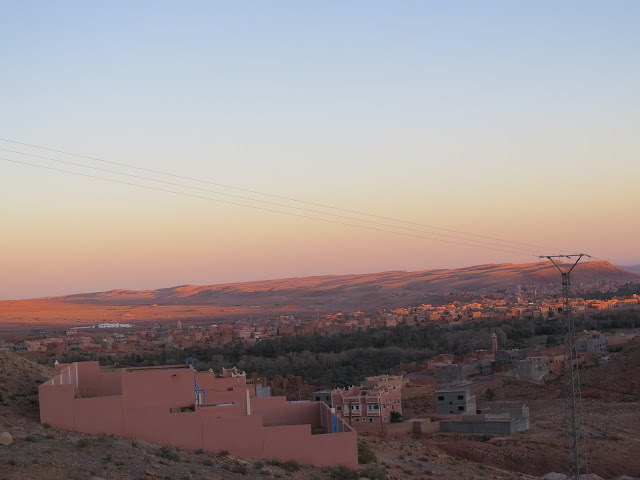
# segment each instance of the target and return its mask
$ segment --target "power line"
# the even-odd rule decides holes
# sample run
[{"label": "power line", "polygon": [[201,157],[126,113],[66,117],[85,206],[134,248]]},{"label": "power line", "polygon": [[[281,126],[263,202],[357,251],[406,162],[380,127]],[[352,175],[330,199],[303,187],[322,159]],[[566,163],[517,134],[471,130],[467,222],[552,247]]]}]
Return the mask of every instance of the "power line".
[{"label": "power line", "polygon": [[0,157],[1,160],[17,164],[24,165],[80,176],[133,186],[151,190],[160,191],[193,198],[197,198],[231,205],[276,213],[341,225],[369,230],[431,240],[471,247],[487,249],[515,255],[537,257],[534,255],[516,251],[476,244],[466,243],[414,234],[343,222],[312,216],[278,210],[208,197],[200,195],[182,192],[124,181],[120,180],[77,172],[16,160]]},{"label": "power line", "polygon": [[457,236],[433,232],[429,232],[408,227],[403,227],[386,223],[370,220],[366,220],[340,214],[325,212],[307,208],[293,206],[271,201],[255,199],[233,194],[226,193],[204,188],[196,187],[179,183],[163,180],[154,179],[149,177],[106,169],[74,162],[2,148],[0,150],[8,152],[52,161],[74,166],[105,172],[158,183],[201,191],[243,200],[277,206],[321,215],[325,215],[348,220],[360,222],[391,228],[401,229],[419,233],[426,233],[430,235],[483,244],[502,247],[514,250],[517,250],[531,254],[538,253],[536,250],[508,245],[496,245],[495,243],[478,240],[462,238]]},{"label": "power line", "polygon": [[90,156],[42,146],[13,140],[0,137],[0,141],[12,143],[53,152],[120,166],[181,179],[203,183],[246,192],[299,203],[329,209],[400,223],[454,233],[462,235],[507,243],[512,244],[538,248],[545,251],[557,250],[553,248],[526,243],[506,240],[495,237],[481,235],[414,222],[404,220],[391,217],[383,216],[360,211],[347,209],[324,204],[306,201],[284,196],[277,195],[205,180],[161,171],[113,161]]}]

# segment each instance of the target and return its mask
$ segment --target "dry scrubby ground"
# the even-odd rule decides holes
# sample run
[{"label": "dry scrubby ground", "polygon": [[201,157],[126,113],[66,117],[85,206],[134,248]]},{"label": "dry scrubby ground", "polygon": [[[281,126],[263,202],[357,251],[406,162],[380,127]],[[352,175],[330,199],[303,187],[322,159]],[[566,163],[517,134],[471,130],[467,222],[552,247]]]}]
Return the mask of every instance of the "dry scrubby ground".
[{"label": "dry scrubby ground", "polygon": [[[540,476],[550,472],[563,470],[565,434],[560,424],[564,414],[563,400],[559,399],[550,400],[529,400],[532,425],[530,431],[511,436],[498,436],[438,434],[428,441],[441,450],[455,457],[478,462],[506,469]],[[590,471],[609,479],[621,475],[640,476],[640,458],[633,453],[640,451],[640,437],[638,428],[640,421],[640,405],[627,402],[606,402],[586,399],[583,406],[586,419]],[[509,402],[493,402],[491,406],[500,407]]]},{"label": "dry scrubby ground", "polygon": [[[23,479],[49,479],[54,480],[103,478],[108,479],[198,479],[285,478],[313,480],[345,479],[356,480],[357,476],[349,476],[350,472],[342,472],[302,465],[299,470],[295,463],[274,465],[267,462],[239,458],[229,455],[183,450],[169,449],[145,442],[102,435],[93,436],[60,431],[32,425],[20,436],[16,435],[14,443],[2,450],[3,463],[0,467],[0,478]],[[488,478],[511,479],[530,479],[535,477],[516,474],[454,458],[416,442],[408,440],[388,441],[369,440],[377,455],[377,478],[400,479],[410,478],[475,479]]]},{"label": "dry scrubby ground", "polygon": [[[0,353],[0,431],[11,432],[14,443],[0,448],[0,479],[144,479],[247,479],[270,478],[355,480],[359,477],[352,472],[240,458],[228,455],[186,450],[175,450],[142,441],[102,435],[88,435],[49,428],[39,424],[37,386],[55,373],[52,369],[10,354]],[[483,400],[479,390],[478,396],[484,406],[498,407],[526,402],[531,409],[532,429],[525,433],[507,437],[476,435],[438,434],[413,438],[383,439],[373,435],[361,437],[377,456],[376,469],[362,472],[374,478],[403,479],[533,479],[549,472],[562,470],[564,438],[560,423],[563,413],[563,404],[555,385],[513,380],[501,380],[491,383],[497,397],[491,402]],[[586,398],[584,404],[588,428],[591,469],[607,479],[624,474],[640,477],[640,411],[640,402],[629,394],[636,388],[636,362],[640,354],[640,344],[618,354],[613,364],[586,369],[585,375],[591,382],[606,385],[606,378],[615,378],[617,388],[627,393],[602,398]],[[406,401],[406,411],[417,416],[434,412],[433,396]]]},{"label": "dry scrubby ground", "polygon": [[[514,436],[439,434],[423,441],[454,457],[527,474],[540,476],[553,471],[563,471],[565,436],[564,430],[561,426],[564,416],[564,401],[561,377],[545,382],[537,382],[507,378],[499,378],[477,387],[475,393],[481,407],[502,408],[508,406],[518,406],[525,403],[530,407],[531,430]],[[582,384],[589,386],[583,388],[583,409],[589,460],[589,471],[609,479],[624,475],[640,478],[640,416],[640,341],[624,346],[621,352],[610,355],[612,361],[600,365],[596,359],[587,362],[580,372]],[[403,410],[412,416],[423,416],[435,409],[433,396],[419,399],[413,399],[403,404]],[[494,391],[495,397],[491,402],[485,397],[485,390],[489,387]]]}]

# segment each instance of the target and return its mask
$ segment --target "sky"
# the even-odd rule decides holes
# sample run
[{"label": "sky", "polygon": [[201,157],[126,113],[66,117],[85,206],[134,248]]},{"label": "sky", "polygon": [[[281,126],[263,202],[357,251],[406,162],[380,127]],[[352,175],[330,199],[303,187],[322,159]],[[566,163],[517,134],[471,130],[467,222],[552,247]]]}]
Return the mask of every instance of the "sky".
[{"label": "sky", "polygon": [[3,2],[0,27],[0,299],[18,299],[125,288],[142,289],[312,275],[460,267],[488,263],[528,263],[545,254],[584,252],[619,265],[639,264],[640,204],[640,56],[639,1],[495,1],[201,2],[137,1],[91,2],[63,1]]}]

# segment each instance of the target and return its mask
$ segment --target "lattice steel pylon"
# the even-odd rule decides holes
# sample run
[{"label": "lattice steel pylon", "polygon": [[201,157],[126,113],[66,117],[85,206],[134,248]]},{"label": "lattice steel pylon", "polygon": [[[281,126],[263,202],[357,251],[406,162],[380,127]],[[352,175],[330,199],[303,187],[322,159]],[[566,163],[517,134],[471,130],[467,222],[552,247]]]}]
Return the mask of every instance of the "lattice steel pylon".
[{"label": "lattice steel pylon", "polygon": [[[586,254],[540,256],[550,260],[562,275],[562,283],[566,321],[565,323],[564,362],[565,385],[566,393],[564,407],[564,425],[567,430],[565,449],[567,465],[567,476],[577,480],[580,474],[588,473],[586,442],[584,431],[580,383],[577,359],[575,322],[572,311],[571,294],[571,272],[583,257],[591,257]],[[565,258],[570,261],[565,264],[560,263],[561,258]]]}]

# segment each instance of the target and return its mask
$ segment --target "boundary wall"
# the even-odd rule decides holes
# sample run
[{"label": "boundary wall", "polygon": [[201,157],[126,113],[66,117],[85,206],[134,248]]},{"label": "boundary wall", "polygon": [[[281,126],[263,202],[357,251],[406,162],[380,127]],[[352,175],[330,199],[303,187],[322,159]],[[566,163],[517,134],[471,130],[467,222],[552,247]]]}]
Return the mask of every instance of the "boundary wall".
[{"label": "boundary wall", "polygon": [[218,392],[212,385],[216,383],[212,372],[206,382],[198,372],[198,384],[208,384],[207,406],[197,406],[195,400],[193,368],[173,367],[101,371],[97,362],[81,362],[61,367],[59,375],[39,386],[41,422],[61,429],[94,434],[102,433],[142,439],[150,442],[191,449],[201,449],[212,452],[226,450],[235,455],[263,459],[276,458],[321,466],[345,465],[351,468],[357,467],[357,433],[341,420],[334,422],[330,409],[322,402],[287,403],[285,397],[256,398],[254,387],[223,378]]}]

